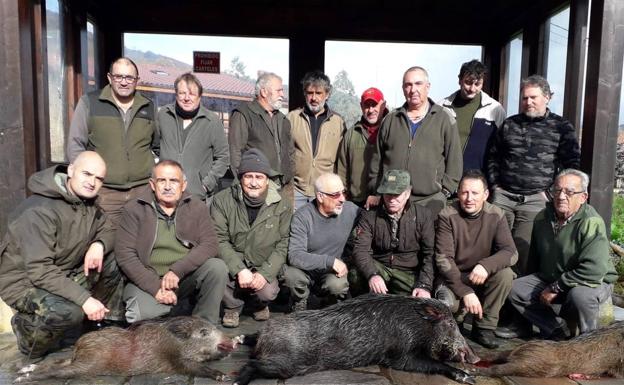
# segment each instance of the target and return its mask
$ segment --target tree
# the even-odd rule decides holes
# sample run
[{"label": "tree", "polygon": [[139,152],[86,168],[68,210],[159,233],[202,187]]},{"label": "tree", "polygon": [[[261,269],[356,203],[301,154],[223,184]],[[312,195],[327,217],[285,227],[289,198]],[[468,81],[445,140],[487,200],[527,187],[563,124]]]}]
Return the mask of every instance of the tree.
[{"label": "tree", "polygon": [[336,76],[334,80],[334,88],[343,92],[348,95],[355,96],[355,92],[353,84],[349,78],[348,79],[348,74],[345,70],[341,70]]},{"label": "tree", "polygon": [[231,61],[229,70],[226,70],[225,72],[239,79],[250,81],[254,80],[245,73],[246,65],[240,60],[239,56],[235,56]]},{"label": "tree", "polygon": [[360,119],[361,111],[358,98],[355,94],[354,86],[345,70],[341,70],[336,76],[333,83],[332,92],[328,101],[328,104],[331,109],[341,115],[348,128]]}]

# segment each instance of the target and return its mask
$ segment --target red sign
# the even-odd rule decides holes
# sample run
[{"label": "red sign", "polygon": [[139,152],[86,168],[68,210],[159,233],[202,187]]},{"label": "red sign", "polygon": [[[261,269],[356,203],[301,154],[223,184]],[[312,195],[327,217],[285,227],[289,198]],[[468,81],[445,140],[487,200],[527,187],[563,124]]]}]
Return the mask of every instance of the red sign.
[{"label": "red sign", "polygon": [[197,73],[220,73],[220,52],[193,51],[193,71]]}]

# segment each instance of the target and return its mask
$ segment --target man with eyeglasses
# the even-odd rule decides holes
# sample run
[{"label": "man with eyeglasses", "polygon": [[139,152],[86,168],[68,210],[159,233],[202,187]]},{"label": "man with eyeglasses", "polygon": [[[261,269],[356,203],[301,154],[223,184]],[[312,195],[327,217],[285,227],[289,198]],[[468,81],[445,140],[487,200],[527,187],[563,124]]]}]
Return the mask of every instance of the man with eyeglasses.
[{"label": "man with eyeglasses", "polygon": [[349,287],[347,278],[348,268],[346,263],[351,257],[350,250],[345,248],[352,232],[359,210],[356,205],[345,198],[345,188],[340,177],[332,173],[326,173],[319,176],[314,183],[316,194],[315,200],[306,204],[296,211],[293,217],[290,230],[290,239],[288,257],[288,264],[293,268],[289,270],[285,279],[292,282],[292,287],[295,311],[306,310],[311,287],[320,297],[327,297],[330,302],[347,298]]},{"label": "man with eyeglasses", "polygon": [[188,191],[210,204],[212,197],[217,191],[220,178],[224,176],[230,161],[228,145],[223,125],[219,117],[205,108],[201,103],[203,88],[201,83],[197,77],[189,72],[179,76],[174,83],[176,98],[175,103],[164,106],[158,111],[157,119],[161,134],[160,149],[160,160],[170,159],[178,161],[184,169],[188,179]]},{"label": "man with eyeglasses", "polygon": [[[599,306],[611,296],[613,284],[618,278],[609,254],[610,247],[604,221],[591,205],[587,204],[589,179],[586,173],[572,169],[565,169],[558,174],[551,190],[552,200],[536,217],[532,232],[531,245],[529,257],[536,265],[535,273],[514,280],[509,298],[512,305],[532,324],[539,328],[542,336],[549,339],[560,340],[567,338],[578,326],[581,334],[598,328]],[[528,335],[531,329],[525,328],[500,336],[509,338]]]},{"label": "man with eyeglasses", "polygon": [[349,281],[353,295],[368,291],[379,294],[389,293],[411,295],[415,297],[431,298],[434,278],[434,219],[430,210],[410,201],[411,190],[410,174],[403,170],[387,170],[376,192],[382,195],[382,203],[374,210],[363,212],[357,223],[353,254],[355,269],[349,270]]},{"label": "man with eyeglasses", "polygon": [[115,227],[121,218],[121,209],[125,203],[137,197],[147,184],[154,161],[154,153],[158,156],[159,134],[155,119],[156,111],[153,102],[135,90],[139,79],[137,65],[130,58],[122,57],[112,62],[107,76],[109,84],[102,89],[82,96],[77,105],[70,126],[67,142],[67,158],[71,163],[80,152],[87,150],[95,151],[103,157],[108,167],[108,172],[97,202],[105,212]]},{"label": "man with eyeglasses", "polygon": [[292,208],[290,201],[282,197],[278,191],[278,185],[270,179],[278,175],[271,167],[268,160],[260,150],[253,148],[243,153],[238,170],[238,182],[233,183],[230,187],[216,194],[210,208],[218,239],[219,257],[225,261],[229,272],[229,277],[223,300],[224,313],[222,326],[234,328],[239,326],[239,316],[245,304],[253,311],[253,318],[257,321],[265,321],[270,318],[269,303],[276,299],[280,289],[279,285],[287,268],[286,264]]},{"label": "man with eyeglasses", "polygon": [[151,190],[145,190],[143,194],[128,203],[123,209],[123,214],[116,237],[115,253],[118,263],[128,280],[123,292],[123,298],[126,305],[126,318],[129,323],[163,316],[184,314],[192,304],[192,314],[201,317],[218,326],[220,306],[227,280],[227,269],[225,263],[217,257],[217,239],[207,206],[195,196],[186,192],[187,180],[180,164],[172,160],[162,160],[153,168],[149,182]]}]

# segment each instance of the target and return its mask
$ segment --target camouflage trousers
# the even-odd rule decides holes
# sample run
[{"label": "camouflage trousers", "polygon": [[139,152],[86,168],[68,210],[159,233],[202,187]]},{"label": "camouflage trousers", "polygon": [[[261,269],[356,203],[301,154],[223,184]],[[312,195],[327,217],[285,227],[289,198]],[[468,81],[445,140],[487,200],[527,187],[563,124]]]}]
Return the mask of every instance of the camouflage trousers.
[{"label": "camouflage trousers", "polygon": [[[74,343],[83,331],[85,316],[82,307],[66,299],[39,288],[30,288],[24,294],[12,307],[18,312],[11,319],[12,328],[17,339],[18,347],[21,352],[31,358],[36,358],[70,345]],[[121,304],[121,296],[123,288],[123,283],[114,257],[110,254],[105,260],[101,274],[91,272],[87,278],[84,274],[82,265],[73,270],[68,277],[90,291],[93,297],[101,301],[110,311],[106,319],[119,320],[119,314],[123,315],[123,308]]]},{"label": "camouflage trousers", "polygon": [[[384,281],[390,294],[411,295],[415,279],[414,272],[389,267],[375,260],[373,261],[379,275]],[[357,269],[353,268],[348,271],[348,281],[352,296],[355,296],[370,292],[369,291],[368,281]]]}]

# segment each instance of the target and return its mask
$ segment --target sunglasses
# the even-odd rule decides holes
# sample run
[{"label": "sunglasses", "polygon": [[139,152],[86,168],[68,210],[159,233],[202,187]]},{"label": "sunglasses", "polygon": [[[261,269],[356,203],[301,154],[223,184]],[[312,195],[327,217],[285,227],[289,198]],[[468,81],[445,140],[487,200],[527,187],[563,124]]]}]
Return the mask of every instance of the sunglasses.
[{"label": "sunglasses", "polygon": [[341,190],[343,191],[333,192],[335,193],[320,192],[320,193],[333,199],[337,199],[342,196],[345,195],[347,191],[345,190]]}]

